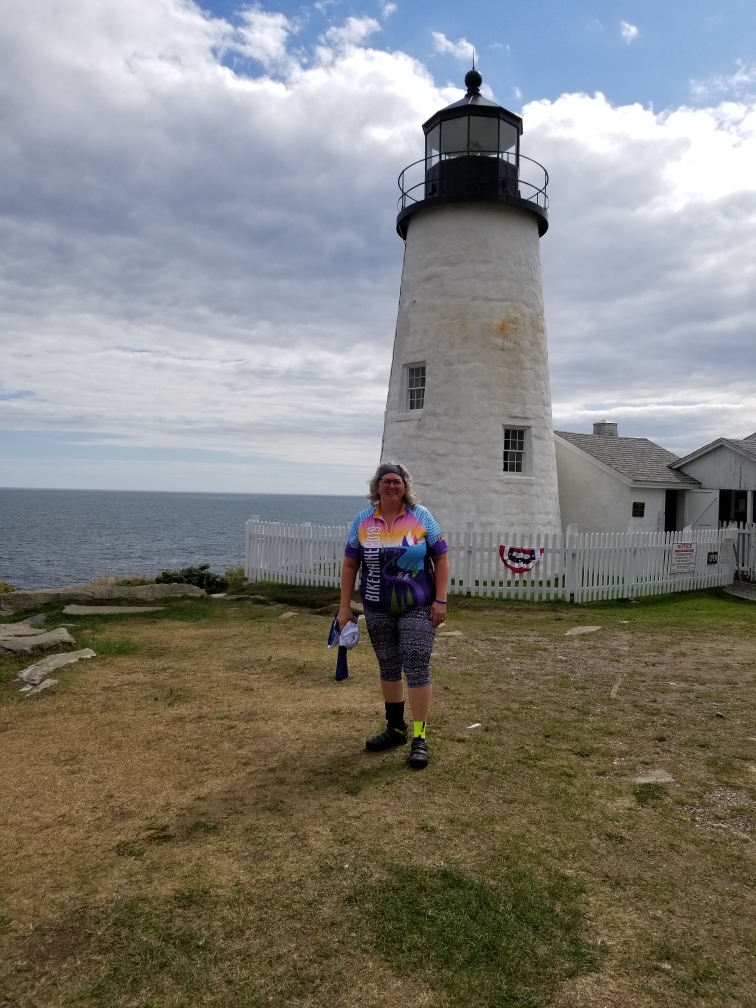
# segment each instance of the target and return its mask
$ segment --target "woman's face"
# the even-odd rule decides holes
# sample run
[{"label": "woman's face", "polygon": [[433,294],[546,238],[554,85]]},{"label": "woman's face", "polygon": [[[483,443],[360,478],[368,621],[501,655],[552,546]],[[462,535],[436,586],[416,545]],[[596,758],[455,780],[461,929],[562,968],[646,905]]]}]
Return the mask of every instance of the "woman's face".
[{"label": "woman's face", "polygon": [[401,477],[396,473],[386,473],[379,481],[379,493],[382,504],[401,504],[405,491],[405,484]]}]

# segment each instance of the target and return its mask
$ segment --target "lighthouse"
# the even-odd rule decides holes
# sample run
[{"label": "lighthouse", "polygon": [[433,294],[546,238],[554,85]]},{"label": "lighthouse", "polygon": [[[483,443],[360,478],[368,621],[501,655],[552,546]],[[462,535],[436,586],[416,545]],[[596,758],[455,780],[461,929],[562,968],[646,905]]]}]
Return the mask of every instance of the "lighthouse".
[{"label": "lighthouse", "polygon": [[435,113],[424,125],[425,157],[401,172],[397,231],[406,243],[381,459],[401,461],[412,472],[421,498],[445,530],[528,533],[557,533],[560,523],[539,242],[548,229],[547,171],[519,151],[523,119],[481,95],[481,74],[475,69],[465,75],[466,94],[461,100]]}]

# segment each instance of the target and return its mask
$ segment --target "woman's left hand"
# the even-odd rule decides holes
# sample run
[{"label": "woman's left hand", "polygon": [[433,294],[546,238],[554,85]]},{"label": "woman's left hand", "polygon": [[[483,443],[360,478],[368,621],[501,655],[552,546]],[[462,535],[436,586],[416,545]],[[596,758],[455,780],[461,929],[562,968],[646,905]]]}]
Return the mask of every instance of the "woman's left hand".
[{"label": "woman's left hand", "polygon": [[436,628],[443,624],[446,618],[446,606],[438,602],[434,601],[431,606],[430,612],[430,616],[433,627]]}]

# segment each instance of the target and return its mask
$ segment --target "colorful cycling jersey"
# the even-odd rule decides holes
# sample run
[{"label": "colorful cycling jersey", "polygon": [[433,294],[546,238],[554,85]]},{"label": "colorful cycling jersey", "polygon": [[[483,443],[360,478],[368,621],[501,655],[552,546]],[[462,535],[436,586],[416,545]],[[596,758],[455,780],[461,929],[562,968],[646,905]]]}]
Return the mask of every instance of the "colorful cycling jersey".
[{"label": "colorful cycling jersey", "polygon": [[431,604],[435,597],[435,581],[430,557],[445,553],[448,549],[441,530],[429,511],[420,505],[404,507],[394,520],[390,529],[380,513],[380,504],[365,509],[356,516],[350,531],[345,551],[346,556],[360,559],[362,566],[360,592],[366,607],[399,613]]}]

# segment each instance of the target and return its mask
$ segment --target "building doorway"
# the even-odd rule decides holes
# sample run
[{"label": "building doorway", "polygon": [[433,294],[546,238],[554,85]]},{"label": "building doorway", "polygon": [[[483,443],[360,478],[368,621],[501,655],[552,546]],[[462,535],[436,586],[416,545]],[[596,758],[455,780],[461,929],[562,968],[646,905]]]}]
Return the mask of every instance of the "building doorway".
[{"label": "building doorway", "polygon": [[667,489],[665,495],[664,526],[664,532],[670,532],[678,530],[677,518],[678,504],[678,491],[674,489]]},{"label": "building doorway", "polygon": [[748,501],[747,497],[748,491],[744,490],[727,490],[721,489],[719,492],[719,521],[724,523],[735,522],[744,524],[747,520]]}]

